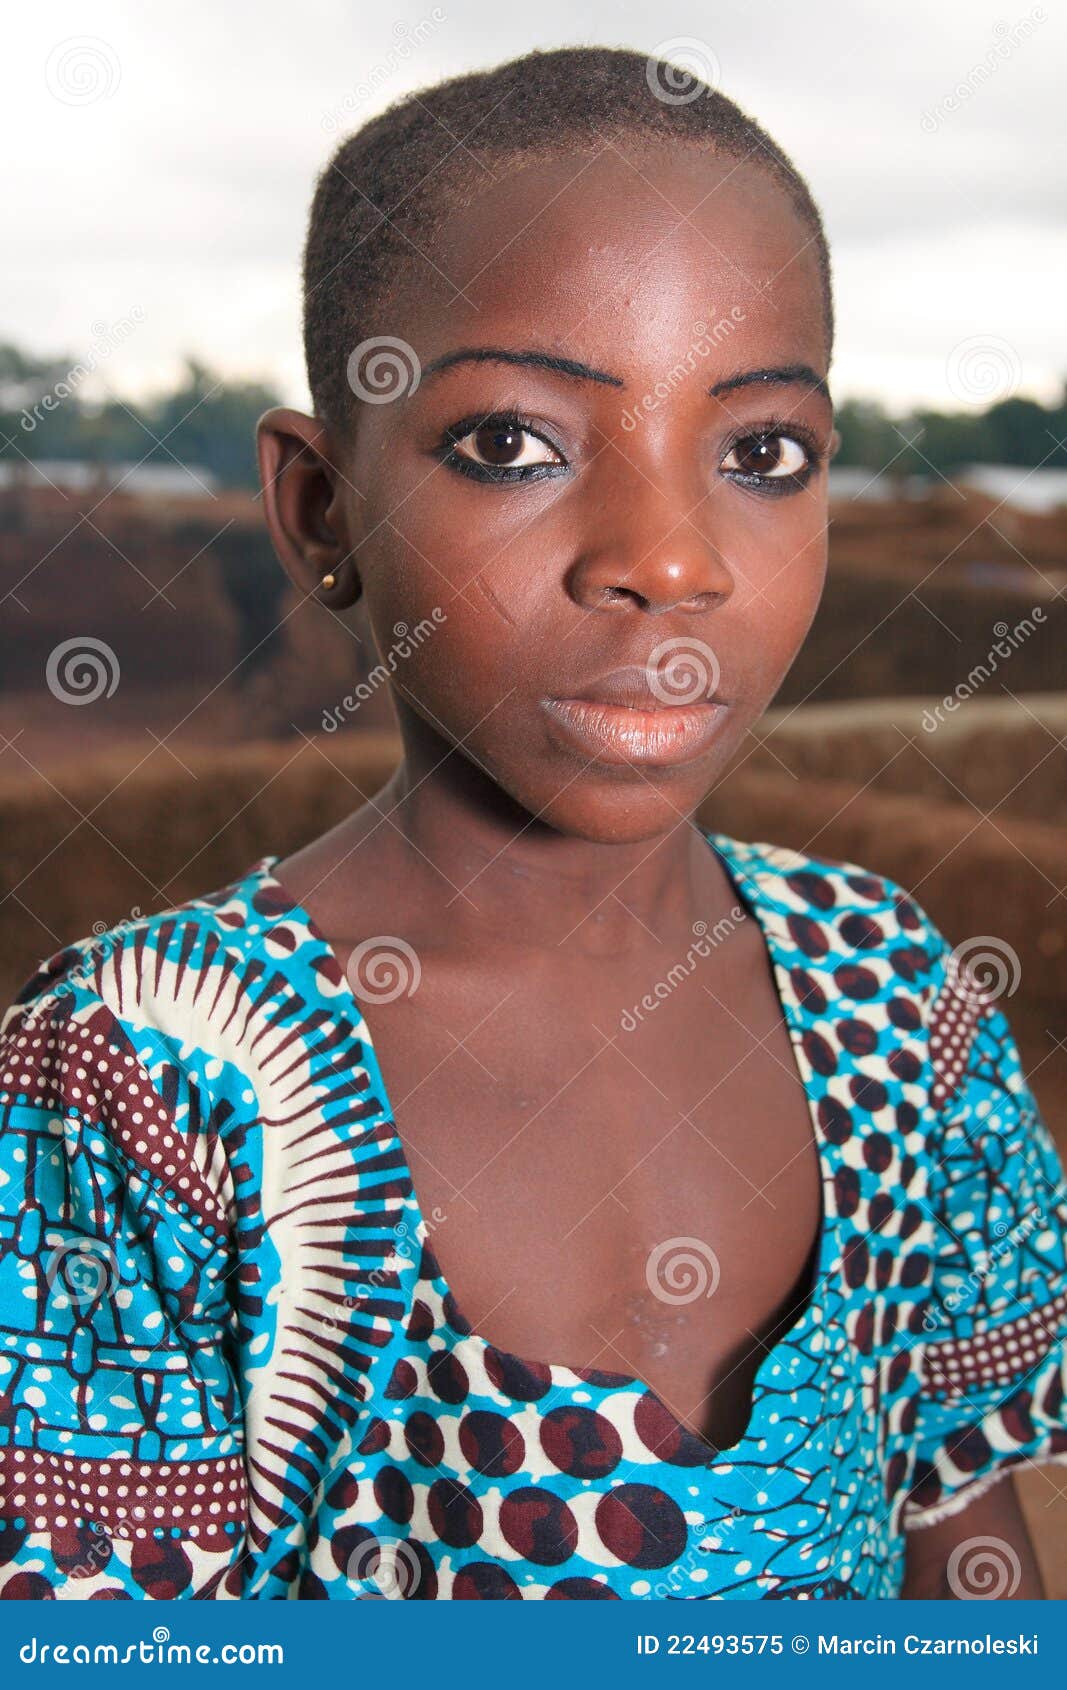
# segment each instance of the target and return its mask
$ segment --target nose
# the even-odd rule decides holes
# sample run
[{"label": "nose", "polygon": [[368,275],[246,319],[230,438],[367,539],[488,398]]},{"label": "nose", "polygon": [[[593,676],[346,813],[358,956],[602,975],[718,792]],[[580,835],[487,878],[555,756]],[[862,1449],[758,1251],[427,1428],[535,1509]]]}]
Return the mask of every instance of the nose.
[{"label": "nose", "polygon": [[615,466],[589,518],[583,545],[569,576],[569,593],[582,608],[602,610],[639,608],[654,613],[675,610],[696,613],[716,608],[733,592],[734,575],[706,530],[707,514],[702,508],[707,492],[685,476],[655,477],[626,463]]}]

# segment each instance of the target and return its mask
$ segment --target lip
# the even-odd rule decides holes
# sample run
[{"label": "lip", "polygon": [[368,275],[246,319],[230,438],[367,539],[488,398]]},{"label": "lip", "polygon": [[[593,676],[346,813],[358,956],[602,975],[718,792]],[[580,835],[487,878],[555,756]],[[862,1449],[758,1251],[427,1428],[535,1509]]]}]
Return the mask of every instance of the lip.
[{"label": "lip", "polygon": [[[709,673],[700,678],[706,662],[694,653],[691,664],[679,670],[684,696],[671,696],[672,675],[670,667],[664,670],[640,665],[631,665],[611,670],[565,695],[569,699],[619,705],[646,712],[660,712],[666,708],[675,709],[706,702],[724,703],[714,690],[716,678]],[[686,676],[696,673],[696,685],[687,684]]]},{"label": "lip", "polygon": [[729,713],[729,704],[715,698],[690,703],[639,708],[595,698],[545,698],[540,702],[555,735],[565,747],[597,762],[612,765],[672,766],[696,759],[711,745]]}]

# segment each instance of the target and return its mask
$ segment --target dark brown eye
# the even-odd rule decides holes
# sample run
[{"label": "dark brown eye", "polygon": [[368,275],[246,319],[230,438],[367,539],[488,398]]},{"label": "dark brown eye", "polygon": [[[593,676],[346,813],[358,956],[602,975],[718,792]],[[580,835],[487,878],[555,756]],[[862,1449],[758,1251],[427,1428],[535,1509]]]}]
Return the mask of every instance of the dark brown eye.
[{"label": "dark brown eye", "polygon": [[488,467],[507,468],[532,466],[538,464],[560,464],[564,460],[548,443],[525,428],[513,423],[486,423],[455,442],[452,450],[459,456]]},{"label": "dark brown eye", "polygon": [[721,464],[722,469],[746,476],[777,479],[795,475],[802,471],[809,463],[809,454],[800,442],[784,434],[751,435],[736,443]]},{"label": "dark brown eye", "polygon": [[512,465],[521,454],[525,438],[524,430],[511,427],[491,428],[487,427],[478,430],[471,438],[475,452],[485,462],[498,465]]}]

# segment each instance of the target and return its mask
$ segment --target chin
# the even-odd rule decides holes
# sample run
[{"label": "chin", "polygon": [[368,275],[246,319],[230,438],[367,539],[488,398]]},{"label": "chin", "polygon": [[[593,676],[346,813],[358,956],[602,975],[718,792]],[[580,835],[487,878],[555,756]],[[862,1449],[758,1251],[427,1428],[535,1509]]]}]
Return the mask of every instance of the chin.
[{"label": "chin", "polygon": [[690,820],[714,783],[713,773],[695,781],[691,770],[687,779],[666,779],[644,770],[625,779],[606,779],[588,774],[564,789],[560,786],[525,806],[536,816],[539,824],[562,836],[602,844],[636,844],[656,841]]}]

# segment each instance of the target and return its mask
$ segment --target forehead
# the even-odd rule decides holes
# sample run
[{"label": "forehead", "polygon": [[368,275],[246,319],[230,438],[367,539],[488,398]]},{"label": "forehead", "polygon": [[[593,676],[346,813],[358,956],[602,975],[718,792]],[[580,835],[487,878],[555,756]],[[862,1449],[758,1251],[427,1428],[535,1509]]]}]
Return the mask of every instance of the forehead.
[{"label": "forehead", "polygon": [[487,179],[464,208],[449,217],[399,300],[421,355],[433,356],[455,344],[493,340],[503,344],[580,344],[584,356],[601,349],[607,367],[674,347],[691,337],[700,323],[711,326],[727,317],[738,326],[728,361],[744,354],[745,342],[760,359],[802,359],[825,370],[826,354],[822,285],[813,231],[801,218],[781,183],[765,168],[699,148],[650,145],[545,159]]}]

